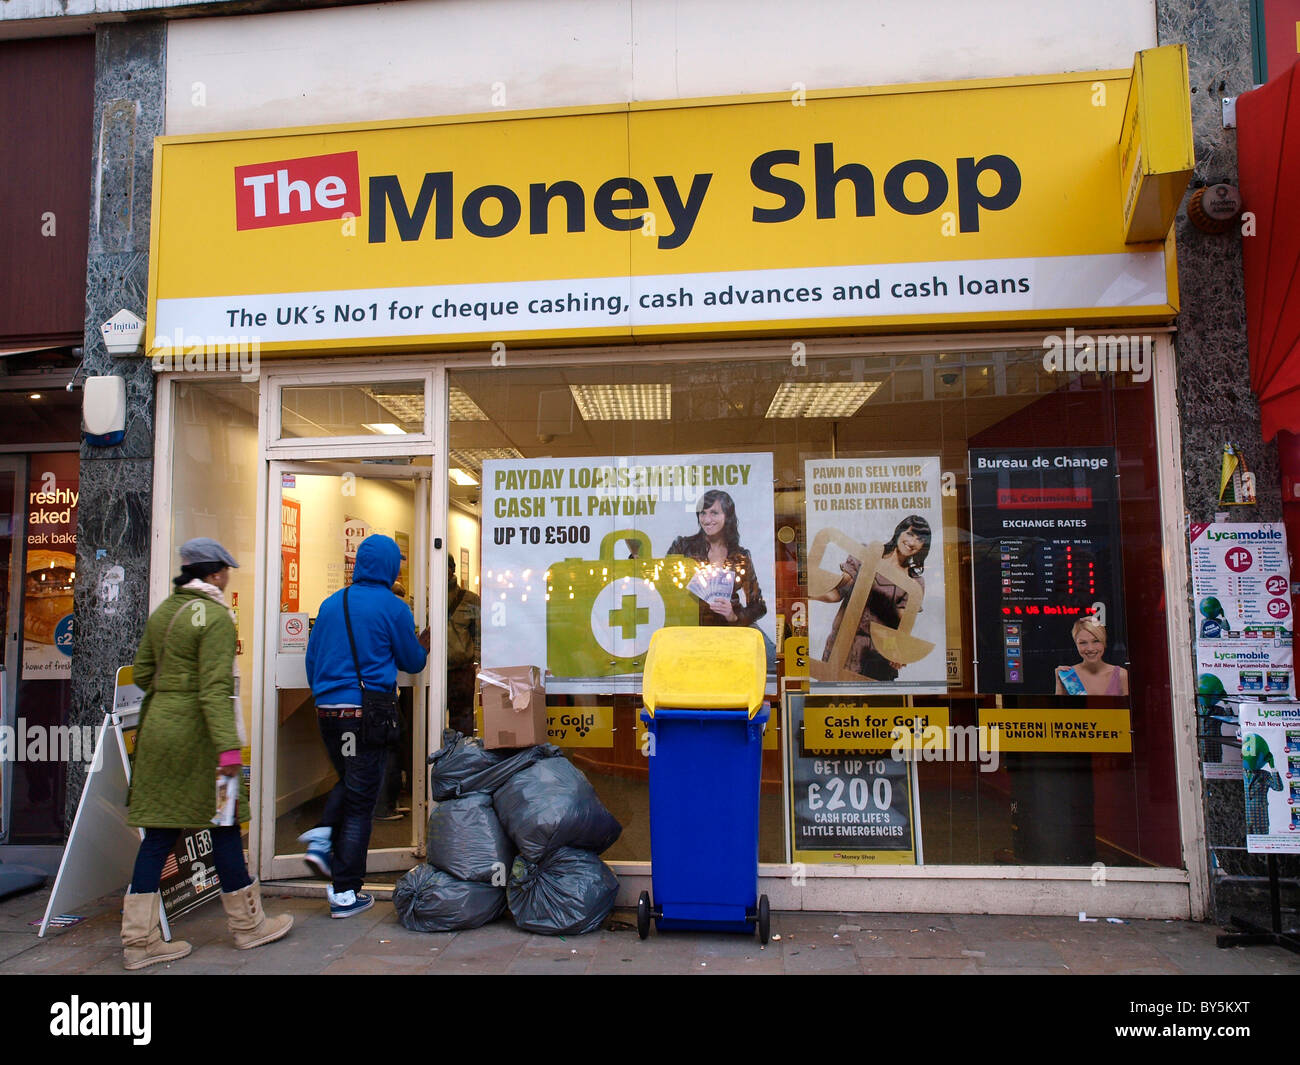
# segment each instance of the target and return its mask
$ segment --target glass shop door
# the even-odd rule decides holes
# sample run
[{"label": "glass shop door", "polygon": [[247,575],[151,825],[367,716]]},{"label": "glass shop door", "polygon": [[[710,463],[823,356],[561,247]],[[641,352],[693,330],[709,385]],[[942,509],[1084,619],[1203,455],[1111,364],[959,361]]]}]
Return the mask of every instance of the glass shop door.
[{"label": "glass shop door", "polygon": [[[431,464],[428,457],[367,460],[271,461],[267,548],[267,621],[264,658],[269,674],[264,680],[264,716],[275,715],[274,728],[264,725],[263,736],[275,735],[266,765],[273,767],[274,787],[262,792],[261,830],[275,840],[270,879],[313,877],[301,857],[305,849],[297,837],[318,823],[328,795],[337,778],[318,731],[316,710],[307,680],[305,660],[307,641],[323,599],[351,583],[357,548],[368,535],[381,534],[395,539],[405,556],[392,592],[411,606],[418,631],[428,624],[428,551]],[[416,677],[398,673],[404,729],[403,743],[392,753],[373,820],[367,871],[373,873],[409,868],[421,848],[426,812],[425,766],[428,668]]]}]

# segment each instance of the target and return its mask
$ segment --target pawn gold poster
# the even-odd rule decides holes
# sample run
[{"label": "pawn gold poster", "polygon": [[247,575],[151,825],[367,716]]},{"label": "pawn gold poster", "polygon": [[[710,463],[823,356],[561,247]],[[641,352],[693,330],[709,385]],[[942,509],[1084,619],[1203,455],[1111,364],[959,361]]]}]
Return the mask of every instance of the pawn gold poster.
[{"label": "pawn gold poster", "polygon": [[808,572],[810,669],[814,684],[868,692],[938,694],[947,693],[946,619],[940,458],[936,456],[871,456],[810,460],[805,463],[806,523],[808,542]]}]

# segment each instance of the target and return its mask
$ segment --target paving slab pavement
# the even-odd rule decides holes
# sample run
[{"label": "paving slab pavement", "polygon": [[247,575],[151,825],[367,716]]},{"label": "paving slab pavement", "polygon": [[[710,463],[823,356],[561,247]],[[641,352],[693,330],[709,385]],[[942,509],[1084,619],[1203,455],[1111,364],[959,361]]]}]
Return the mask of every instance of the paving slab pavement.
[{"label": "paving slab pavement", "polygon": [[522,932],[506,917],[480,929],[457,933],[423,934],[402,928],[389,901],[377,901],[373,911],[342,921],[330,919],[323,900],[266,894],[267,910],[294,914],[296,926],[283,941],[250,951],[235,951],[219,903],[209,903],[177,920],[174,931],[196,948],[187,959],[130,974],[120,968],[120,898],[107,896],[77,911],[86,920],[39,938],[29,922],[41,919],[49,888],[0,902],[0,974],[126,975],[187,974],[415,974],[452,973],[569,975],[652,974],[1104,974],[1299,975],[1300,957],[1277,947],[1218,949],[1214,943],[1218,927],[1204,923],[1136,920],[1123,924],[1080,924],[1076,918],[981,915],[773,912],[773,940],[764,948],[755,937],[714,933],[652,933],[646,942],[639,941],[631,911],[615,911],[602,930],[580,937],[549,937]]}]

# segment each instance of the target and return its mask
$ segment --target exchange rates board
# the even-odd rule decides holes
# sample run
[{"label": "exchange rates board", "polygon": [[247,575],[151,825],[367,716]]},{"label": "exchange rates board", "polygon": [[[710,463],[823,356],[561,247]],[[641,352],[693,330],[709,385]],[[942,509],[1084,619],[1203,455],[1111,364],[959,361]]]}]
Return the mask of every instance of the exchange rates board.
[{"label": "exchange rates board", "polygon": [[[969,452],[972,546],[977,655],[977,690],[983,693],[1057,694],[1057,668],[1082,663],[1071,629],[1081,617],[1092,614],[1106,629],[1104,663],[1127,667],[1127,643],[1120,557],[1117,458],[1112,447],[979,449]],[[1084,695],[1075,673],[1067,669],[1064,694]]]}]

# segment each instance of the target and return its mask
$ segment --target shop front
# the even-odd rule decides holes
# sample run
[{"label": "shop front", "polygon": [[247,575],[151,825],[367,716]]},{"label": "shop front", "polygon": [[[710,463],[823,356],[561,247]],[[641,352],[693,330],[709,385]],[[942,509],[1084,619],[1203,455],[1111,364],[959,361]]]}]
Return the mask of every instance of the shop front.
[{"label": "shop front", "polygon": [[[90,180],[90,162],[82,148],[92,135],[93,38],[71,35],[60,39],[0,42],[0,92],[10,104],[0,122],[0,139],[6,146],[6,165],[0,177],[0,196],[12,218],[29,220],[7,225],[1,241],[6,283],[0,287],[0,639],[0,864],[53,870],[64,835],[68,765],[89,762],[93,738],[71,723],[73,613],[79,497],[79,398],[68,391],[77,375],[85,313],[87,229],[85,192]],[[22,874],[6,877],[0,869],[0,894],[22,883]]]},{"label": "shop front", "polygon": [[169,138],[157,141],[148,325],[158,386],[152,596],[164,596],[179,543],[215,535],[242,561],[232,580],[255,806],[249,854],[264,879],[304,877],[299,844],[332,781],[305,678],[304,649],[321,600],[348,583],[357,545],[373,532],[394,537],[406,556],[395,590],[436,633],[430,669],[402,680],[410,743],[394,755],[368,868],[406,869],[423,850],[426,759],[463,694],[463,647],[445,647],[448,615],[479,599],[474,651],[481,669],[533,664],[545,670],[551,739],[584,771],[625,831],[608,854],[629,904],[649,881],[648,740],[638,720],[641,672],[651,633],[666,625],[754,626],[767,644],[772,722],[765,741],[760,818],[761,889],[781,908],[1201,915],[1206,890],[1193,726],[1174,708],[1188,704],[1179,453],[1170,330],[1178,306],[1169,226],[1191,163],[1185,55],[1176,47],[1143,53],[1130,71]]}]

